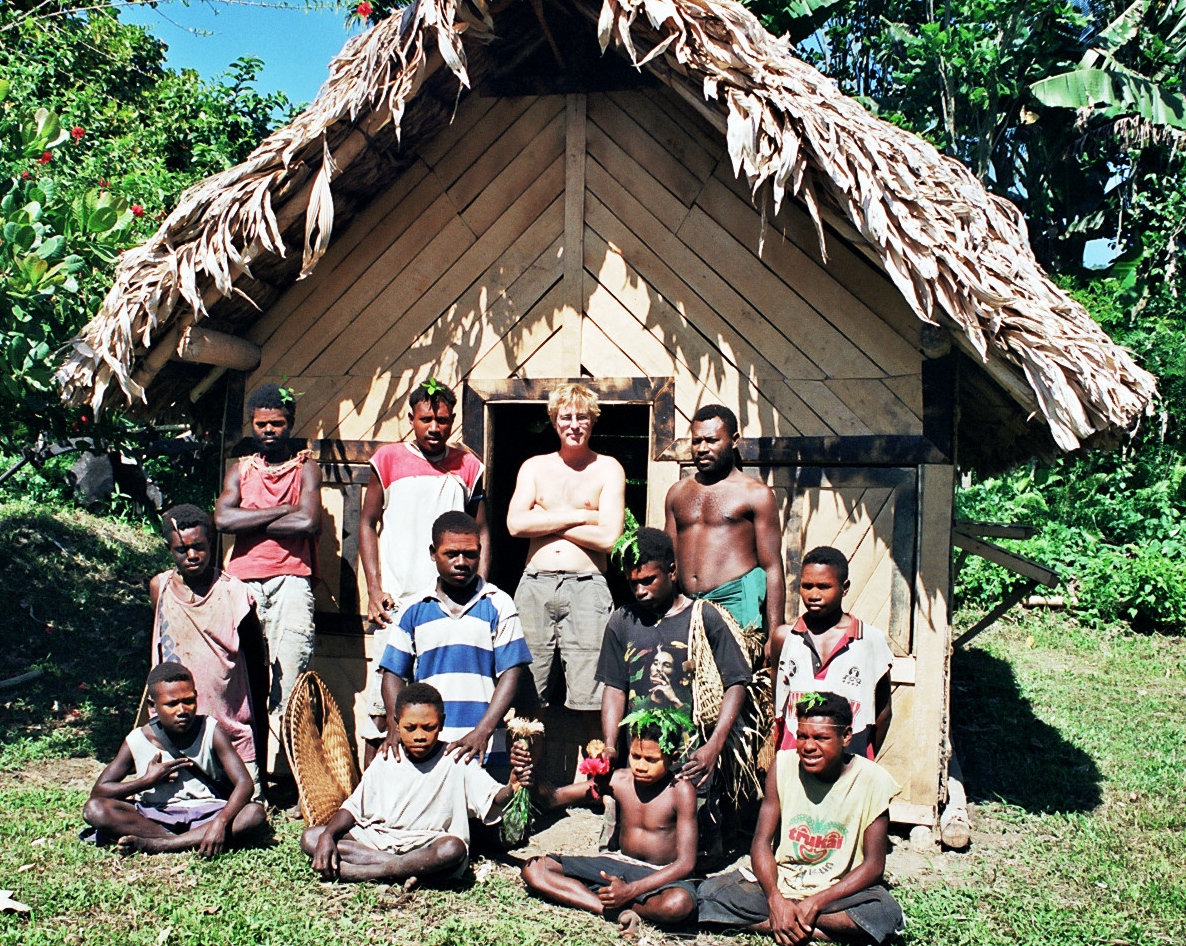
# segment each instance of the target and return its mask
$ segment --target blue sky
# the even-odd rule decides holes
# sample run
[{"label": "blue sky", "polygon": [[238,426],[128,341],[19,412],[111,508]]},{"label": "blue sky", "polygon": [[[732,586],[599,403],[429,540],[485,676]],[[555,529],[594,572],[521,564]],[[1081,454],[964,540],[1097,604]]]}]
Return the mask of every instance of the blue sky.
[{"label": "blue sky", "polygon": [[206,79],[224,72],[232,61],[246,55],[254,55],[265,62],[257,87],[261,92],[284,91],[294,103],[311,101],[328,74],[328,63],[349,37],[342,12],[275,8],[266,6],[267,0],[258,0],[250,5],[219,0],[193,0],[189,5],[173,0],[161,0],[156,9],[146,6],[120,7],[120,16],[123,21],[144,25],[168,45],[167,64],[173,68],[193,68]]}]

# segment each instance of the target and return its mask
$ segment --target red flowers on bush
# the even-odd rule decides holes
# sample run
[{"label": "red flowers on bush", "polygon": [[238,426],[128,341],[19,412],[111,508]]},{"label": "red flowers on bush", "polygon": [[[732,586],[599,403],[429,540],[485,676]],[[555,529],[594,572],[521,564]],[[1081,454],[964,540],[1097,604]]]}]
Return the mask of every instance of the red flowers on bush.
[{"label": "red flowers on bush", "polygon": [[45,151],[37,160],[38,164],[43,166],[47,164],[51,161],[53,156],[51,152]]},{"label": "red flowers on bush", "polygon": [[145,212],[141,204],[134,204],[129,208],[134,217],[139,218],[144,216]]},{"label": "red flowers on bush", "polygon": [[373,11],[373,8],[371,4],[365,0],[362,0],[356,7],[355,11],[358,16],[363,19],[369,18]]},{"label": "red flowers on bush", "polygon": [[26,180],[31,177],[30,172],[26,170],[21,172],[21,178]]},{"label": "red flowers on bush", "polygon": [[81,140],[85,134],[85,129],[81,126],[72,126],[71,132],[71,136],[76,142]]}]

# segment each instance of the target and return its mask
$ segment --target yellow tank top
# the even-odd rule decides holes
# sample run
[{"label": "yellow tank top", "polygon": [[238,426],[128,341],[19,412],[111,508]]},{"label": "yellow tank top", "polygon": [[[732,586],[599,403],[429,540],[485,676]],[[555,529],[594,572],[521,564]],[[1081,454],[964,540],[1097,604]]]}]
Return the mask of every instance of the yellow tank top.
[{"label": "yellow tank top", "polygon": [[830,887],[863,862],[863,835],[869,825],[888,809],[890,801],[901,789],[892,777],[876,763],[858,756],[852,756],[847,768],[835,782],[828,783],[800,770],[798,755],[794,750],[777,752],[776,761],[781,823],[775,849],[780,892],[797,900]]}]

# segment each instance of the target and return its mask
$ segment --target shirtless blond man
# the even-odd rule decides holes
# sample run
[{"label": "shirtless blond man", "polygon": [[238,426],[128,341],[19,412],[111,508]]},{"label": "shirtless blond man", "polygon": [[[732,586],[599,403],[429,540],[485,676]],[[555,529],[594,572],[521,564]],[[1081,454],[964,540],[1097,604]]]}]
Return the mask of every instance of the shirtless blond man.
[{"label": "shirtless blond man", "polygon": [[550,702],[549,682],[558,650],[566,686],[565,706],[572,710],[600,712],[602,686],[593,679],[606,624],[614,605],[604,575],[608,553],[622,532],[625,507],[625,473],[618,460],[593,452],[588,443],[600,411],[596,395],[586,386],[567,382],[550,392],[548,414],[561,442],[559,451],[530,458],[521,467],[506,517],[509,534],[530,539],[526,568],[514,598],[533,661],[531,665],[536,691],[543,706]]},{"label": "shirtless blond man", "polygon": [[767,635],[785,622],[785,588],[781,544],[782,537],[775,495],[768,486],[744,474],[739,467],[737,449],[739,438],[736,416],[722,405],[705,405],[694,415],[691,425],[691,454],[697,472],[670,487],[665,502],[666,530],[675,542],[678,571],[682,590],[690,596],[703,598],[727,609],[745,631],[763,627]]}]

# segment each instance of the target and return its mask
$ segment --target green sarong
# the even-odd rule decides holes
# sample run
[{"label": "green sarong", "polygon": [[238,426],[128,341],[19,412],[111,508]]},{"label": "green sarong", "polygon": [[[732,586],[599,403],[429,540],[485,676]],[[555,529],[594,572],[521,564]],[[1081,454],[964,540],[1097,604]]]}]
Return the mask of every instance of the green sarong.
[{"label": "green sarong", "polygon": [[711,602],[728,610],[743,631],[750,632],[762,627],[764,606],[766,598],[766,576],[762,567],[756,567],[744,575],[694,596]]}]

